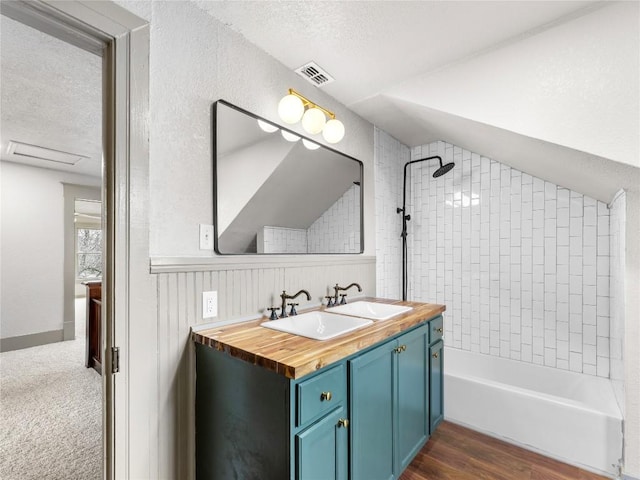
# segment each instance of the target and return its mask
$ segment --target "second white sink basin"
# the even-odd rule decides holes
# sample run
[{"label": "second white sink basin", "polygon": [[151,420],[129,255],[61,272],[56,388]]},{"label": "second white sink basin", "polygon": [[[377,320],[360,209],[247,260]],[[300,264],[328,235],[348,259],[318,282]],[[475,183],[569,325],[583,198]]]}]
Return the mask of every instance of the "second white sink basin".
[{"label": "second white sink basin", "polygon": [[358,301],[356,302],[329,308],[325,311],[335,314],[339,314],[367,318],[375,320],[386,320],[395,316],[406,312],[412,310],[413,307],[405,306],[363,301]]},{"label": "second white sink basin", "polygon": [[276,320],[268,321],[261,324],[264,327],[310,338],[318,340],[327,340],[358,329],[373,323],[372,320],[350,316],[341,315],[333,313],[329,314],[323,311],[313,311]]}]

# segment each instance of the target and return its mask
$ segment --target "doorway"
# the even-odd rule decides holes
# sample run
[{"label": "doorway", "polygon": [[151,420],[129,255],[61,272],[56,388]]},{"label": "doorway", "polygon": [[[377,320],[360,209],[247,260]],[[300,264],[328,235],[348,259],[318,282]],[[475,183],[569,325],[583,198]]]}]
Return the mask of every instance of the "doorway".
[{"label": "doorway", "polygon": [[[104,178],[102,198],[104,205],[104,278],[102,344],[104,357],[102,383],[103,478],[129,478],[133,467],[130,453],[132,432],[140,432],[140,423],[149,423],[128,412],[138,409],[139,400],[130,392],[135,389],[137,371],[130,359],[135,350],[130,347],[129,338],[138,336],[154,321],[155,299],[153,284],[148,273],[148,226],[146,222],[131,222],[130,218],[147,219],[147,202],[139,200],[148,198],[148,142],[147,125],[149,85],[149,23],[121,7],[109,2],[76,1],[64,2],[35,0],[27,2],[7,0],[0,3],[1,14],[99,56],[102,60],[104,105],[102,123],[103,128]],[[134,326],[128,320],[134,314],[138,321]],[[130,202],[134,195],[138,202]]]},{"label": "doorway", "polygon": [[[0,356],[0,422],[4,426],[0,440],[0,478],[79,478],[98,480],[102,478],[103,398],[101,373],[86,368],[85,310],[76,308],[75,288],[78,278],[75,259],[88,260],[92,254],[77,255],[75,226],[101,226],[102,211],[93,209],[89,214],[75,215],[75,199],[80,197],[100,201],[103,189],[102,180],[103,165],[102,58],[3,15],[0,19],[1,50],[0,54],[2,91],[0,167],[2,178],[1,256],[0,269],[2,277],[0,329],[2,352]],[[102,241],[94,245],[95,253],[102,263]]]}]

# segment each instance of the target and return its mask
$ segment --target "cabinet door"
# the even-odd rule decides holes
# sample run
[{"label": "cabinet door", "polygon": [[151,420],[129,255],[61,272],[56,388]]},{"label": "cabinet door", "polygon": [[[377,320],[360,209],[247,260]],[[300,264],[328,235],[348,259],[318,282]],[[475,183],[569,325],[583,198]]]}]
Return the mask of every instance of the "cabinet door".
[{"label": "cabinet door", "polygon": [[296,480],[346,480],[348,472],[348,433],[347,424],[340,421],[346,418],[346,409],[341,406],[296,436]]},{"label": "cabinet door", "polygon": [[430,433],[434,432],[439,423],[443,420],[444,416],[443,387],[443,341],[438,341],[430,347],[429,353],[430,387]]},{"label": "cabinet door", "polygon": [[423,326],[398,338],[398,346],[397,361],[398,367],[397,430],[396,439],[397,477],[406,468],[425,443],[429,434],[429,400],[428,363],[427,356],[429,348],[428,338],[429,332],[428,325]]},{"label": "cabinet door", "polygon": [[350,429],[351,451],[351,480],[386,480],[394,478],[394,459],[393,440],[394,434],[395,368],[394,349],[397,344],[396,340],[386,343],[354,359],[349,362],[350,384],[350,413],[351,420]]}]

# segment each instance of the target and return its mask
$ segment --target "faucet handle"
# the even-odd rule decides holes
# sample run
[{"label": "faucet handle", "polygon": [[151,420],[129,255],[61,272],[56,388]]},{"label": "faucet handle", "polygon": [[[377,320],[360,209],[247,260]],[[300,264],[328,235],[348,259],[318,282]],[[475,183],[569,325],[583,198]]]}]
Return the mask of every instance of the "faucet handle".
[{"label": "faucet handle", "polygon": [[289,314],[291,316],[297,315],[297,312],[295,307],[299,305],[299,303],[288,303],[288,304],[291,308]]},{"label": "faucet handle", "polygon": [[278,307],[270,307],[266,309],[272,312],[271,313],[269,319],[272,320],[277,320],[278,318],[276,312],[278,309]]},{"label": "faucet handle", "polygon": [[324,297],[328,300],[327,305],[327,307],[331,307],[334,306],[334,297],[332,296],[326,296]]},{"label": "faucet handle", "polygon": [[347,294],[340,294],[341,299],[340,301],[340,305],[348,304],[347,303],[346,298]]}]

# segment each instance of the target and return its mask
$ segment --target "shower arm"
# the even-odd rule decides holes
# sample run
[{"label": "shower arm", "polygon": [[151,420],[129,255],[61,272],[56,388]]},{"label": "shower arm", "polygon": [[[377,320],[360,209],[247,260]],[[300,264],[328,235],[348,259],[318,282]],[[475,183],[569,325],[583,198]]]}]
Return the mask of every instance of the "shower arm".
[{"label": "shower arm", "polygon": [[397,208],[397,213],[402,213],[403,222],[403,226],[401,235],[402,239],[402,300],[407,301],[407,224],[411,217],[405,213],[406,211],[406,185],[408,168],[413,164],[431,160],[438,159],[442,168],[442,158],[439,156],[432,156],[407,162],[404,166],[403,185],[403,195],[402,208]]}]

